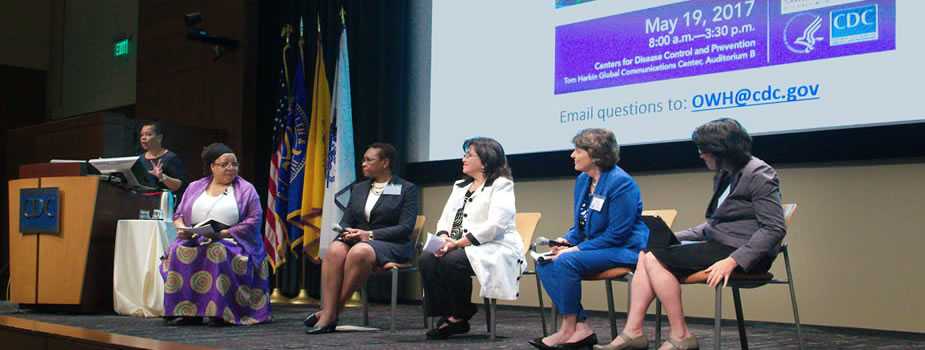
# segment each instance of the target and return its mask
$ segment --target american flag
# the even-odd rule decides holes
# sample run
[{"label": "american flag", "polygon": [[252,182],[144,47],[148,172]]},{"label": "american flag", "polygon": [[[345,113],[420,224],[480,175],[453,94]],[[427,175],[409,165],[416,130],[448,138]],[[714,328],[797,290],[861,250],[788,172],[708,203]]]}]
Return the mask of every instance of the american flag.
[{"label": "american flag", "polygon": [[[265,211],[265,228],[263,237],[265,249],[271,264],[274,270],[286,262],[286,250],[289,244],[285,217],[287,209],[288,177],[288,166],[290,155],[288,147],[288,133],[286,121],[289,113],[289,90],[287,84],[288,79],[284,60],[283,67],[280,71],[280,79],[278,95],[279,99],[274,113],[273,136],[274,151],[271,157],[269,168],[269,177],[267,203]],[[285,47],[283,53],[285,58]]]}]

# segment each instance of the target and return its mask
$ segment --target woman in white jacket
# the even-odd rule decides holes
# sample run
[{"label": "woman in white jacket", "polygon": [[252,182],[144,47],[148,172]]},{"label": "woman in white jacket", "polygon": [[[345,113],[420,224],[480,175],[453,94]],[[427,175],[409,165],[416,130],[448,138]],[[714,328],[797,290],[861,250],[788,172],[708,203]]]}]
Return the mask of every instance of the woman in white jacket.
[{"label": "woman in white jacket", "polygon": [[463,146],[465,153],[462,160],[463,179],[456,182],[437,224],[437,234],[445,240],[444,246],[433,254],[424,254],[419,261],[428,312],[428,316],[441,317],[437,327],[427,332],[428,339],[445,339],[453,335],[469,332],[469,319],[477,312],[477,308],[471,301],[472,286],[470,276],[475,275],[481,286],[480,297],[514,301],[518,296],[519,278],[526,266],[523,256],[523,243],[515,227],[515,200],[511,173],[502,146],[491,138],[473,138],[465,142]]}]

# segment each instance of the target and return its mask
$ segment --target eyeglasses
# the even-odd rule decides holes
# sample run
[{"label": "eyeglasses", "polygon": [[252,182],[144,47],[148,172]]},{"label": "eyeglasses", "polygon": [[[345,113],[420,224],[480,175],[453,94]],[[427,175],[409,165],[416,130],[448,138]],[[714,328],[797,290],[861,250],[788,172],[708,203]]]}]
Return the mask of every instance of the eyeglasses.
[{"label": "eyeglasses", "polygon": [[374,158],[364,158],[363,161],[363,163],[373,163],[379,160],[380,159]]},{"label": "eyeglasses", "polygon": [[478,155],[475,153],[469,152],[467,152],[463,154],[462,158],[465,159],[478,158]]},{"label": "eyeglasses", "polygon": [[237,162],[227,162],[223,163],[213,163],[214,165],[224,169],[233,168],[239,168],[240,164]]}]

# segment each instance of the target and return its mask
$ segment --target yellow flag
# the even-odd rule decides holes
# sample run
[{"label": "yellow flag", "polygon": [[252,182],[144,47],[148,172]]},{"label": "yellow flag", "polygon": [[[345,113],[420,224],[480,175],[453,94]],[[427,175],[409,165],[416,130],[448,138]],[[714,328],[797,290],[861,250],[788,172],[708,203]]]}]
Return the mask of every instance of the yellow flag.
[{"label": "yellow flag", "polygon": [[325,185],[325,181],[330,127],[331,98],[323,57],[323,51],[319,35],[314,73],[311,114],[310,118],[307,151],[305,163],[304,182],[302,195],[301,218],[303,224],[303,235],[301,241],[303,252],[316,259],[319,253],[319,243]]}]

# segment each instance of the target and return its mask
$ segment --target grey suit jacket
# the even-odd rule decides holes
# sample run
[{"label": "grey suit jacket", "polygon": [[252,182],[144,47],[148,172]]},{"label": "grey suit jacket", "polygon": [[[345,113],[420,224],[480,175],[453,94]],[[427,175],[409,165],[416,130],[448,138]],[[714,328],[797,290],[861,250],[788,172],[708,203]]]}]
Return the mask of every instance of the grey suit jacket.
[{"label": "grey suit jacket", "polygon": [[[737,248],[731,255],[744,270],[748,271],[759,261],[764,258],[771,259],[779,252],[781,242],[786,233],[786,229],[778,178],[775,170],[760,159],[753,157],[740,171],[731,174],[725,171],[718,173],[714,179],[714,194],[706,214],[707,222],[676,234],[679,240],[713,240],[725,245]],[[720,185],[729,182],[730,192],[722,203],[714,208],[715,203],[725,188]]]}]

